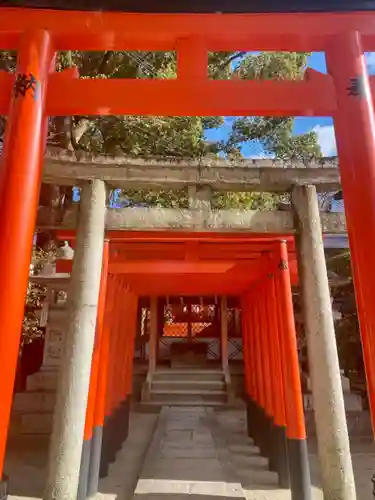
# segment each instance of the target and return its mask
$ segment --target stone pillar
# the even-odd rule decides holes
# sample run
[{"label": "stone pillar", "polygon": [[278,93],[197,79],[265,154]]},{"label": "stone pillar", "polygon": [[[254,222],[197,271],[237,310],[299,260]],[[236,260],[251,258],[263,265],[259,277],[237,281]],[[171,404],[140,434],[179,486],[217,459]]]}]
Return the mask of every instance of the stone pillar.
[{"label": "stone pillar", "polygon": [[43,363],[40,371],[49,370],[53,370],[57,373],[63,351],[65,339],[66,317],[66,311],[67,291],[69,286],[70,276],[67,274],[65,280],[56,278],[54,286],[51,278],[48,284],[48,315],[44,346]]},{"label": "stone pillar", "polygon": [[61,363],[53,427],[51,439],[48,478],[44,496],[44,500],[76,500],[80,466],[92,358],[94,343],[104,239],[106,190],[103,181],[95,180],[85,183],[82,189],[75,253],[68,297],[65,347]]},{"label": "stone pillar", "polygon": [[221,352],[222,366],[224,373],[228,372],[229,368],[228,359],[228,320],[227,299],[225,296],[222,296],[220,300],[220,309],[221,331]]},{"label": "stone pillar", "polygon": [[236,335],[240,336],[241,332],[241,311],[237,306],[234,310],[234,330]]},{"label": "stone pillar", "polygon": [[222,295],[220,302],[221,337],[220,339],[222,367],[224,375],[226,387],[228,403],[232,403],[235,397],[231,381],[231,377],[229,367],[229,357],[228,334],[228,318],[227,297]]},{"label": "stone pillar", "polygon": [[156,369],[158,344],[158,333],[157,329],[158,323],[158,297],[150,297],[150,329],[149,352],[149,368],[148,370],[149,376],[152,376]]},{"label": "stone pillar", "polygon": [[310,372],[319,453],[323,482],[324,500],[355,500],[356,495],[343,396],[332,312],[329,286],[326,267],[318,201],[315,186],[301,186],[295,188],[292,197],[296,217],[299,242],[298,246],[301,288],[303,300]]},{"label": "stone pillar", "polygon": [[211,206],[212,190],[210,186],[189,186],[188,190],[188,194],[189,208],[199,210],[210,210]]}]

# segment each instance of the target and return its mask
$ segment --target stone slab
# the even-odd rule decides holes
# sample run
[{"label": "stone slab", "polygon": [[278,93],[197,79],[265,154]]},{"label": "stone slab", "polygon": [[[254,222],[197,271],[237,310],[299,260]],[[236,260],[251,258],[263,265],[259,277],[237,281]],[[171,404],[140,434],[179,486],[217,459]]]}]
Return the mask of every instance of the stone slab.
[{"label": "stone slab", "polygon": [[55,391],[57,386],[58,372],[56,369],[41,369],[40,371],[34,374],[29,376],[27,379],[26,387],[27,391]]},{"label": "stone slab", "polygon": [[231,484],[221,481],[199,481],[179,480],[167,479],[169,480],[151,479],[139,479],[135,492],[135,497],[138,495],[156,494],[161,495],[206,495],[212,497],[237,498],[243,498],[243,493],[241,487],[235,483]]},{"label": "stone slab", "polygon": [[[246,210],[233,209],[223,210],[213,210],[175,209],[155,207],[129,207],[131,208],[114,209],[108,210],[106,216],[106,229],[111,230],[120,230],[124,231],[135,230],[152,230],[163,229],[205,231],[241,232],[294,234],[295,228],[293,213],[284,211]],[[321,213],[321,220],[323,233],[336,234],[346,234],[345,216],[341,213]],[[37,222],[38,228],[47,228],[76,229],[78,217],[78,207],[74,207],[66,212],[62,223],[46,224],[40,217]]]},{"label": "stone slab", "polygon": [[57,369],[60,365],[63,352],[64,348],[64,343],[65,335],[63,327],[60,323],[51,325],[49,321],[46,333],[45,342],[44,352],[43,357],[43,368],[53,367]]},{"label": "stone slab", "polygon": [[210,187],[214,190],[229,191],[274,191],[285,192],[290,190],[294,184],[300,183],[317,185],[317,188],[326,192],[340,188],[340,174],[337,164],[337,159],[328,159],[306,165],[298,160],[286,162],[270,159],[231,161],[214,157],[204,157],[200,162],[190,159],[183,159],[173,162],[164,158],[146,160],[139,158],[100,156],[93,157],[91,153],[80,151],[71,152],[55,148],[48,148],[43,173],[43,182],[58,184],[77,185],[80,181],[99,178],[115,188],[140,189],[182,189],[193,186]]},{"label": "stone slab", "polygon": [[51,412],[52,414],[55,404],[56,396],[56,392],[24,392],[22,393],[17,393],[14,398],[12,410],[18,412],[23,412],[27,413],[32,412]]},{"label": "stone slab", "polygon": [[21,416],[20,424],[20,428],[19,430],[20,434],[41,434],[45,435],[50,434],[52,429],[53,415],[52,413],[28,413]]}]

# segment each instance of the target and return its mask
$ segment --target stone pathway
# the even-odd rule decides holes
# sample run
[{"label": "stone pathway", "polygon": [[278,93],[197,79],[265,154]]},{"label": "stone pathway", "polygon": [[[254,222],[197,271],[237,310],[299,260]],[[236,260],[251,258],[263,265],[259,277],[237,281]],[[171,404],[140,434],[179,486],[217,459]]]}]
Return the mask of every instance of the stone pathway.
[{"label": "stone pathway", "polygon": [[178,500],[189,494],[189,500],[209,498],[244,498],[241,486],[229,469],[224,465],[220,459],[213,434],[210,415],[211,410],[200,407],[193,408],[173,407],[163,409],[160,415],[157,427],[140,475],[135,491],[134,500],[158,500],[170,498]]},{"label": "stone pathway", "polygon": [[[357,500],[373,500],[371,477],[375,472],[375,446],[373,442],[368,439],[361,440],[357,439],[351,442],[351,447],[357,494]],[[240,410],[216,412],[221,431],[226,435],[231,435],[240,442],[246,434],[246,416],[244,411]],[[316,441],[309,441],[310,461],[310,466],[312,485],[312,494],[313,500],[323,500],[323,495],[321,490],[320,469],[317,454]],[[253,488],[248,488],[246,484],[243,484],[245,496],[247,500],[291,500],[291,496],[289,491],[281,490],[276,488],[267,490],[260,490]],[[236,456],[231,458],[236,463]]]},{"label": "stone pathway", "polygon": [[[188,500],[211,500],[234,499],[259,500],[290,500],[290,493],[277,487],[275,475],[269,472],[267,460],[259,456],[257,449],[246,435],[245,412],[241,410],[220,411],[199,407],[163,408],[159,418],[154,414],[133,413],[131,417],[129,437],[110,469],[109,476],[100,481],[100,493],[97,500]],[[45,478],[47,455],[46,445],[26,450],[14,449],[8,453],[6,470],[11,476],[10,500],[42,497]],[[352,446],[358,500],[373,500],[371,478],[375,470],[375,448],[373,443],[368,441],[355,441]],[[320,490],[319,467],[314,443],[309,443],[314,500],[324,499]]]},{"label": "stone pathway", "polygon": [[140,472],[142,468],[149,445],[153,435],[158,418],[157,414],[147,414],[139,413],[136,418],[131,418],[128,438],[121,449],[116,456],[116,461],[109,467],[109,475],[105,478],[101,479],[99,486],[99,491],[98,500],[129,500],[132,498]]}]

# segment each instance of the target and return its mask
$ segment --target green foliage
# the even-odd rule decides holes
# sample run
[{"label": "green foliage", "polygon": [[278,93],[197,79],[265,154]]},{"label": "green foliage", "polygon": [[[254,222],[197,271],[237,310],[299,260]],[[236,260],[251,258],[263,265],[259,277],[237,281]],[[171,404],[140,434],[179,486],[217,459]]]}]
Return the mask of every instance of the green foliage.
[{"label": "green foliage", "polygon": [[[306,161],[322,155],[314,132],[293,136],[293,117],[276,118],[270,117],[241,117],[233,119],[231,132],[226,140],[209,143],[205,138],[205,130],[220,127],[224,122],[223,117],[171,117],[113,116],[99,118],[73,117],[71,131],[71,141],[73,148],[113,155],[152,157],[193,158],[198,160],[209,154],[226,156],[234,160],[242,158],[241,147],[247,143],[256,141],[264,153],[287,161],[297,159]],[[92,52],[60,53],[59,70],[75,64],[83,78],[176,78],[176,62],[175,53],[115,52],[108,51],[104,53]],[[209,76],[214,79],[240,78],[245,79],[299,79],[303,77],[308,54],[273,52],[254,55],[242,52],[230,53],[209,53]],[[219,208],[261,208],[272,209],[279,200],[278,196],[243,193],[217,193],[214,198],[214,207]],[[187,207],[187,193],[178,192],[124,191],[122,195],[135,204],[144,203],[148,205],[167,207]]]},{"label": "green foliage", "polygon": [[[163,156],[199,158],[208,153],[221,154],[236,158],[241,156],[240,147],[250,141],[259,141],[266,153],[285,159],[310,159],[321,154],[314,132],[293,137],[293,118],[247,117],[234,119],[230,136],[227,140],[210,143],[205,140],[205,131],[210,128],[219,128],[223,123],[223,118],[181,117],[102,117],[98,118],[74,117],[72,124],[72,139],[74,147],[106,154],[124,154],[138,156]],[[78,67],[81,77],[88,78],[176,78],[176,60],[175,53],[115,52],[73,52],[61,53],[58,62],[58,69],[62,70],[74,64]],[[275,52],[262,53],[255,55],[242,52],[232,53],[209,53],[209,73],[211,78],[217,79],[230,78],[253,79],[298,79],[303,77],[308,54]],[[82,130],[82,119],[86,124]]]},{"label": "green foliage", "polygon": [[220,209],[231,209],[229,208],[256,210],[258,209],[265,210],[272,210],[276,209],[277,204],[282,200],[283,196],[277,195],[273,193],[259,193],[237,192],[215,192],[212,201],[213,208]]},{"label": "green foliage", "polygon": [[[241,117],[233,119],[231,132],[226,140],[208,142],[205,137],[206,130],[220,127],[224,122],[223,117],[163,117],[125,116],[93,117],[78,116],[71,118],[50,118],[49,143],[71,149],[80,149],[100,154],[152,157],[193,158],[198,160],[208,154],[223,155],[235,160],[242,158],[241,147],[250,142],[257,141],[263,153],[286,160],[301,159],[306,161],[321,155],[316,136],[313,132],[297,136],[293,135],[293,117],[276,118],[270,117]],[[177,65],[175,52],[88,52],[71,51],[58,53],[57,70],[61,71],[74,65],[78,68],[81,78],[175,78]],[[308,53],[294,53],[272,52],[253,54],[242,52],[216,52],[209,54],[209,76],[215,79],[239,78],[244,79],[303,79]],[[124,192],[135,204],[140,202],[160,206],[185,206],[187,202],[186,193],[148,192],[142,191],[137,193]],[[242,193],[238,194],[219,194],[215,196],[215,206],[220,207],[252,208],[262,206],[262,198],[257,195]],[[13,71],[15,67],[15,53],[0,52],[0,68]],[[275,205],[266,194],[263,204],[265,208],[271,208]]]},{"label": "green foliage", "polygon": [[39,314],[41,310],[46,291],[46,288],[34,283],[30,282],[29,281],[27,291],[25,309],[25,313],[22,326],[21,350],[24,344],[30,343],[44,335],[44,331],[40,327],[40,319]]},{"label": "green foliage", "polygon": [[240,63],[234,72],[239,77],[243,79],[264,79],[266,80],[275,79],[279,80],[284,79],[302,79],[307,62],[307,58],[310,54],[309,53],[271,52],[262,52],[258,54],[247,54],[242,58]]}]

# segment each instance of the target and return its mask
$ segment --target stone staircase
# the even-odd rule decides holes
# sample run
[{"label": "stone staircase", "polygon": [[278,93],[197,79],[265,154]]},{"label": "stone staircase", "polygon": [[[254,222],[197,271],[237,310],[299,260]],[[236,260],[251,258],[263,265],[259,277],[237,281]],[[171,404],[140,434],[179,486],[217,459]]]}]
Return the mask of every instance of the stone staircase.
[{"label": "stone staircase", "polygon": [[149,387],[147,397],[143,396],[143,401],[152,404],[166,406],[221,406],[226,404],[228,400],[224,375],[221,370],[199,369],[193,367],[189,368],[158,369],[153,375],[151,382],[147,382]]},{"label": "stone staircase", "polygon": [[10,433],[12,436],[43,435],[49,435],[52,428],[52,421],[56,395],[56,391],[34,390],[28,390],[24,392],[16,394],[13,402]]},{"label": "stone staircase", "polygon": [[279,481],[278,474],[269,470],[269,463],[268,459],[262,456],[258,447],[254,445],[253,439],[247,436],[245,417],[244,412],[226,412],[216,412],[216,423],[214,433],[215,440],[218,447],[221,451],[221,458],[232,471],[238,479],[244,491],[251,490],[252,492],[270,490],[279,491]]},{"label": "stone staircase", "polygon": [[10,431],[10,437],[49,436],[52,428],[53,413],[55,404],[58,372],[64,344],[66,313],[66,300],[60,300],[60,294],[66,294],[69,283],[69,277],[65,274],[56,274],[49,276],[42,275],[33,278],[34,281],[47,287],[48,292],[48,317],[42,366],[40,370],[27,378],[25,392],[16,393],[13,400]]}]

